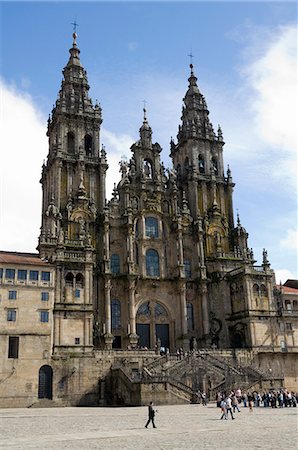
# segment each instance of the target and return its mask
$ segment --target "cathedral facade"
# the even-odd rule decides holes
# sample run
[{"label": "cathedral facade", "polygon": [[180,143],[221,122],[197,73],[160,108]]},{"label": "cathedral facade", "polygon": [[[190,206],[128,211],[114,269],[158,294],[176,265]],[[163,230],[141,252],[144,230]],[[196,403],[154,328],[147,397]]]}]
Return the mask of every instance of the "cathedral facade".
[{"label": "cathedral facade", "polygon": [[[131,158],[120,162],[121,179],[114,187],[111,201],[106,199],[106,173],[108,169],[108,152],[100,142],[102,111],[99,104],[93,104],[88,94],[89,88],[86,72],[80,61],[80,54],[74,33],[69,60],[63,71],[63,79],[56,103],[48,120],[47,132],[49,147],[47,159],[42,168],[42,218],[37,255],[15,257],[2,255],[1,283],[2,295],[15,284],[20,291],[30,284],[30,289],[38,289],[35,311],[43,311],[51,325],[41,328],[45,343],[35,346],[36,367],[29,377],[35,387],[41,381],[35,379],[42,361],[46,360],[45,378],[57,366],[57,392],[66,388],[62,382],[66,357],[85,359],[92,367],[92,384],[100,377],[94,366],[97,352],[117,350],[164,349],[172,353],[181,347],[184,351],[207,349],[220,352],[226,349],[247,349],[254,352],[270,352],[297,351],[297,331],[293,322],[287,334],[280,325],[281,315],[276,293],[275,278],[264,248],[262,265],[256,265],[252,249],[248,248],[248,233],[233,212],[233,182],[230,169],[225,170],[223,158],[224,138],[220,127],[215,131],[210,121],[206,101],[199,89],[192,64],[176,139],[170,142],[171,168],[166,169],[161,161],[161,146],[153,141],[145,107],[138,141],[131,146]],[[10,359],[19,359],[19,342],[12,338],[30,334],[26,328],[9,324],[2,340],[3,350],[9,344]],[[27,264],[38,266],[42,277],[47,265],[48,278],[44,280],[38,276],[35,283]],[[12,265],[17,265],[18,273],[23,272],[23,284],[16,278],[6,279],[6,270],[14,270]],[[75,379],[75,370],[83,370],[82,362],[67,371],[67,378]],[[4,366],[12,380],[16,368],[8,363]],[[3,306],[16,311],[14,317],[18,318],[17,307]]]},{"label": "cathedral facade", "polygon": [[166,170],[161,160],[161,146],[152,142],[152,132],[144,108],[144,119],[139,131],[141,138],[131,146],[132,155],[129,161],[121,161],[121,179],[114,189],[112,199],[107,203],[105,191],[105,177],[108,167],[106,150],[100,143],[101,108],[97,103],[94,107],[88,95],[89,88],[86,73],[80,61],[79,50],[74,37],[59,96],[48,122],[49,152],[46,163],[43,167],[41,180],[43,191],[42,224],[38,247],[40,256],[56,266],[56,292],[54,316],[55,351],[79,341],[78,347],[86,351],[93,348],[93,330],[96,335],[96,344],[100,346],[123,348],[137,345],[152,349],[157,342],[171,350],[177,347],[190,345],[224,347],[252,347],[264,344],[255,329],[260,315],[268,316],[273,306],[273,275],[264,250],[262,266],[256,266],[252,250],[248,248],[246,231],[242,226],[238,217],[235,225],[232,199],[234,185],[230,170],[225,171],[223,159],[224,137],[219,126],[216,133],[210,121],[206,102],[198,87],[192,64],[176,143],[171,139],[170,149],[173,167]]}]

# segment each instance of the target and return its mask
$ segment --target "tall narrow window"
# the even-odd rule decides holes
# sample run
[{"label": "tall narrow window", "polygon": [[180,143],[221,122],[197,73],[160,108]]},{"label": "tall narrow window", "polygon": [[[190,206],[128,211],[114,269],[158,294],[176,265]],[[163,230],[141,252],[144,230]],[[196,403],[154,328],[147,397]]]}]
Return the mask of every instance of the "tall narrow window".
[{"label": "tall narrow window", "polygon": [[212,157],[211,162],[214,173],[216,176],[218,173],[218,163],[216,158],[214,157]]},{"label": "tall narrow window", "polygon": [[1,267],[0,269],[0,279],[2,279],[3,274],[3,270]]},{"label": "tall narrow window", "polygon": [[204,157],[200,154],[198,158],[198,161],[199,173],[204,174],[205,172],[205,162]]},{"label": "tall narrow window", "polygon": [[194,327],[194,320],[193,307],[192,303],[187,303],[187,325],[188,331],[193,331]]},{"label": "tall narrow window", "polygon": [[8,351],[8,358],[18,359],[19,347],[19,337],[13,336],[9,336]]},{"label": "tall narrow window", "polygon": [[93,148],[92,135],[91,137],[88,133],[86,136],[85,134],[84,142],[85,152],[87,156],[91,156],[93,152]]},{"label": "tall narrow window", "polygon": [[119,300],[117,300],[115,299],[111,301],[111,322],[112,330],[116,330],[121,329],[121,305]]},{"label": "tall narrow window", "polygon": [[111,270],[112,274],[119,274],[120,272],[120,258],[118,254],[112,254],[111,257]]},{"label": "tall narrow window", "polygon": [[146,272],[147,276],[159,277],[159,256],[157,251],[153,249],[149,249],[146,253]]},{"label": "tall narrow window", "polygon": [[146,237],[158,238],[158,221],[156,218],[152,217],[148,217],[144,219],[146,220],[145,221]]},{"label": "tall narrow window", "polygon": [[184,266],[185,278],[189,279],[190,277],[191,279],[191,264],[190,260],[186,259],[184,261]]},{"label": "tall narrow window", "polygon": [[75,138],[74,133],[70,132],[67,135],[67,152],[71,154],[74,154],[75,152]]}]

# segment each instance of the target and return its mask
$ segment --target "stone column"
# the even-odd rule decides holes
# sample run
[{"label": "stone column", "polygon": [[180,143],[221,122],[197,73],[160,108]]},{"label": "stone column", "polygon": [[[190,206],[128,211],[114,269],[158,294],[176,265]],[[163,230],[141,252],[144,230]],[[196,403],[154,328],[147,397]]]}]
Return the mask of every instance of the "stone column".
[{"label": "stone column", "polygon": [[187,333],[187,316],[186,297],[186,286],[184,280],[181,280],[179,283],[180,304],[181,318],[181,332],[184,337]]},{"label": "stone column", "polygon": [[210,328],[209,317],[208,305],[207,288],[206,284],[204,282],[201,287],[201,304],[202,316],[203,334],[206,338],[208,334],[209,335]]},{"label": "stone column", "polygon": [[128,335],[130,344],[133,348],[134,347],[136,346],[138,341],[138,337],[136,333],[136,326],[135,299],[135,285],[136,287],[135,279],[129,279],[129,331]]},{"label": "stone column", "polygon": [[112,347],[113,340],[114,338],[111,332],[111,297],[110,299],[111,293],[111,280],[107,278],[106,277],[105,284],[105,329],[104,338],[106,349],[111,349]]},{"label": "stone column", "polygon": [[59,210],[60,210],[61,204],[61,183],[62,165],[62,161],[59,160],[58,162],[58,166],[57,183],[57,199],[55,199],[56,204]]},{"label": "stone column", "polygon": [[104,286],[105,292],[105,327],[106,333],[111,333],[111,281],[110,279],[106,279],[105,282],[105,288]]}]

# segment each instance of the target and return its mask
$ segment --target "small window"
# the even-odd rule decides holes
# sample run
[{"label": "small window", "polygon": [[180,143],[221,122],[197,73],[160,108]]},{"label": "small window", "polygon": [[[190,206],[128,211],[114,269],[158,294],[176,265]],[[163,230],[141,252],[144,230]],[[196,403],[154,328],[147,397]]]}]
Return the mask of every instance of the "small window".
[{"label": "small window", "polygon": [[38,276],[39,272],[37,271],[31,271],[30,269],[29,275],[29,279],[32,281],[38,281]]},{"label": "small window", "polygon": [[8,309],[7,312],[7,321],[15,322],[16,320],[16,310],[12,309]]},{"label": "small window", "polygon": [[193,307],[192,303],[187,303],[187,326],[188,332],[189,332],[194,330],[194,318]]},{"label": "small window", "polygon": [[75,345],[80,345],[80,339],[81,338],[77,337],[75,339]]},{"label": "small window", "polygon": [[40,311],[40,322],[45,322],[43,323],[49,322],[49,312],[47,311]]},{"label": "small window", "polygon": [[11,291],[9,291],[8,295],[8,299],[11,300],[15,300],[17,297],[17,291],[13,290]]},{"label": "small window", "polygon": [[191,277],[191,264],[190,260],[184,260],[184,266],[185,278],[190,279]]},{"label": "small window", "polygon": [[67,149],[68,153],[73,154],[75,153],[75,138],[74,133],[70,132],[67,135]]},{"label": "small window", "polygon": [[3,275],[3,270],[4,269],[0,268],[0,279],[2,279]]},{"label": "small window", "polygon": [[205,172],[205,162],[204,157],[200,154],[198,158],[198,161],[199,173],[204,174]]},{"label": "small window", "polygon": [[86,134],[84,140],[85,152],[87,156],[91,156],[92,154],[93,147],[92,136]]},{"label": "small window", "polygon": [[80,289],[76,289],[75,292],[75,298],[80,298]]},{"label": "small window", "polygon": [[292,331],[292,323],[287,323],[285,324],[286,328],[286,331]]},{"label": "small window", "polygon": [[6,269],[5,276],[8,279],[14,279],[15,277],[15,269]]},{"label": "small window", "polygon": [[111,320],[112,330],[121,329],[121,305],[119,300],[112,300],[111,305]]},{"label": "small window", "polygon": [[212,167],[215,175],[218,175],[218,163],[216,158],[214,157],[212,157],[211,162]]},{"label": "small window", "polygon": [[157,251],[153,249],[149,249],[146,253],[146,272],[147,276],[159,277],[159,256]]},{"label": "small window", "polygon": [[111,257],[111,270],[112,274],[119,274],[120,272],[120,258],[118,254],[112,254]]},{"label": "small window", "polygon": [[41,276],[41,280],[44,281],[50,281],[50,272],[48,272],[42,271]]},{"label": "small window", "polygon": [[145,220],[146,237],[157,238],[158,236],[158,221],[156,218],[152,217],[148,217]]},{"label": "small window", "polygon": [[18,359],[19,347],[19,337],[11,336],[9,336],[8,354],[8,358]]},{"label": "small window", "polygon": [[26,280],[27,278],[27,270],[18,270],[18,280]]},{"label": "small window", "polygon": [[48,301],[49,299],[49,292],[41,292],[41,300],[44,301]]}]

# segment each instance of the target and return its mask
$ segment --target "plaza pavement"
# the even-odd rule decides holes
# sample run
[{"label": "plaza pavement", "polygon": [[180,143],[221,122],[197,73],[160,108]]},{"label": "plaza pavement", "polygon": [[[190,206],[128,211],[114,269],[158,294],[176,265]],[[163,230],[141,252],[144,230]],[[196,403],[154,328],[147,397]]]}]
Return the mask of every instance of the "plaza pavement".
[{"label": "plaza pavement", "polygon": [[58,408],[4,409],[0,410],[0,449],[11,450],[64,450],[68,449],[75,450],[99,449],[106,450],[139,450],[148,449],[152,450],[213,449],[219,450],[223,449],[236,450],[248,449],[277,450],[298,449],[297,414],[298,408],[273,409],[260,407],[250,413],[248,408],[241,408],[241,412],[235,414],[236,420],[220,420],[220,410],[213,403],[205,407],[201,405],[157,406],[156,423],[158,429],[144,428],[147,418],[147,407],[97,408]]}]

